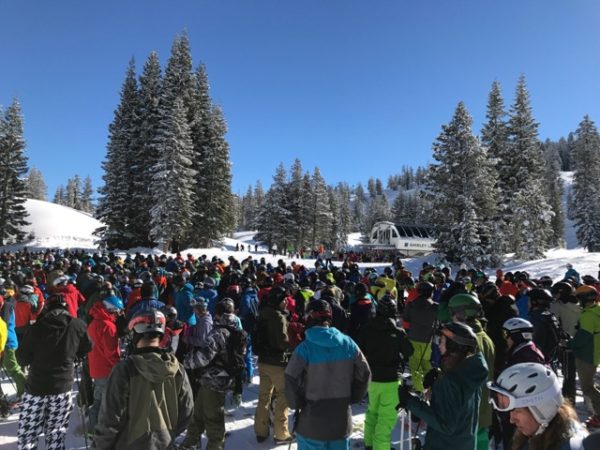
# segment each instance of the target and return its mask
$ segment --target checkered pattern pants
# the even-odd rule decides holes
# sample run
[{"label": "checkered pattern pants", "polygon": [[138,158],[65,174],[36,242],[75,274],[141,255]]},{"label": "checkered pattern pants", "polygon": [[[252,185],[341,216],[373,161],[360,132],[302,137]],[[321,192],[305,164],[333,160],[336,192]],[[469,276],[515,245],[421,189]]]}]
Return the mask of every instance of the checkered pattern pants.
[{"label": "checkered pattern pants", "polygon": [[18,440],[18,450],[26,450],[37,449],[39,436],[43,432],[45,436],[46,448],[54,450],[65,449],[65,440],[73,404],[71,392],[54,395],[40,396],[36,396],[26,393],[24,395],[19,419],[17,436]]}]

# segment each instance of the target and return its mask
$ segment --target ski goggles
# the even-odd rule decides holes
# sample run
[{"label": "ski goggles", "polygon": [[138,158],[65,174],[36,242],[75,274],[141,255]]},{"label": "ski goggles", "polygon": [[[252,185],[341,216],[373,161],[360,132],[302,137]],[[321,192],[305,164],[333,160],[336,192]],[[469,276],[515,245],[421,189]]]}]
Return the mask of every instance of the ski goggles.
[{"label": "ski goggles", "polygon": [[490,402],[496,411],[507,412],[517,408],[521,408],[537,406],[548,401],[550,399],[554,399],[561,392],[556,383],[544,391],[537,394],[525,397],[517,398],[510,392],[501,386],[494,382],[488,382],[487,386],[490,391],[489,404]]}]

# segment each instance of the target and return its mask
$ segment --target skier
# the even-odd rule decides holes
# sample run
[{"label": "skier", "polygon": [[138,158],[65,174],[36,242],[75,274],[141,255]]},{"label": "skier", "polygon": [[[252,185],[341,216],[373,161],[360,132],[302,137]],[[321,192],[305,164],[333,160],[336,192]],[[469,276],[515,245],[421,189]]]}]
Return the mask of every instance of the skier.
[{"label": "skier", "polygon": [[[3,286],[5,292],[2,304],[0,308],[0,316],[7,327],[7,338],[1,363],[9,377],[15,382],[16,388],[16,395],[15,402],[19,402],[25,391],[25,386],[26,378],[17,359],[17,351],[19,347],[19,341],[16,332],[16,313],[15,315],[16,303],[14,285],[13,281],[6,281]],[[19,359],[23,365],[24,363],[22,359],[19,350]]]},{"label": "skier", "polygon": [[397,420],[397,412],[395,408],[397,401],[397,391],[399,383],[398,373],[403,371],[403,361],[407,360],[414,351],[405,331],[396,325],[397,309],[396,302],[387,295],[378,302],[375,317],[363,326],[361,331],[359,343],[372,372],[372,378],[368,387],[369,403],[365,418],[364,440],[366,449],[381,450],[386,450],[390,449],[391,433]]},{"label": "skier", "polygon": [[159,450],[173,448],[175,438],[184,431],[190,422],[193,411],[193,396],[186,373],[173,354],[159,347],[161,338],[165,331],[166,318],[162,312],[153,309],[140,311],[129,322],[134,348],[129,356],[114,367],[109,377],[94,434],[93,449],[136,450]]},{"label": "skier", "polygon": [[193,286],[189,283],[188,283],[184,277],[180,275],[176,275],[173,279],[173,284],[176,290],[175,299],[175,306],[177,310],[177,317],[189,326],[193,326],[195,323],[195,317],[193,309],[190,303],[193,297]]},{"label": "skier", "polygon": [[513,441],[512,449],[517,450],[534,449],[555,450],[583,450],[582,441],[588,434],[578,421],[576,412],[569,403],[563,401],[560,385],[554,372],[544,365],[535,363],[521,363],[511,366],[503,371],[495,382],[488,382],[491,401],[495,409],[510,414],[510,420],[517,428]]},{"label": "skier", "polygon": [[364,356],[354,341],[350,338],[331,326],[332,320],[332,312],[329,303],[323,300],[313,300],[308,304],[306,313],[307,321],[306,339],[295,350],[285,371],[285,394],[292,408],[296,409],[295,427],[299,450],[325,449],[337,450],[348,449],[350,432],[352,427],[351,404],[356,403],[362,399],[366,393],[370,376],[370,369]]},{"label": "skier", "polygon": [[442,356],[442,368],[444,375],[435,381],[431,389],[431,399],[429,404],[410,392],[410,388],[403,384],[399,389],[399,406],[408,410],[423,420],[428,425],[425,440],[425,450],[445,450],[453,448],[464,450],[474,450],[476,446],[477,421],[481,389],[488,377],[488,372],[484,357],[477,349],[477,338],[469,326],[459,323],[449,323],[441,326],[439,338],[439,345]]},{"label": "skier", "polygon": [[69,420],[72,409],[72,387],[74,379],[74,364],[76,359],[82,359],[91,350],[91,343],[87,335],[85,323],[79,319],[71,316],[68,303],[63,295],[51,295],[47,300],[44,311],[37,321],[26,333],[21,344],[20,356],[24,364],[30,366],[25,388],[19,419],[17,438],[19,449],[36,449],[39,435],[43,432],[47,449],[64,449]]}]

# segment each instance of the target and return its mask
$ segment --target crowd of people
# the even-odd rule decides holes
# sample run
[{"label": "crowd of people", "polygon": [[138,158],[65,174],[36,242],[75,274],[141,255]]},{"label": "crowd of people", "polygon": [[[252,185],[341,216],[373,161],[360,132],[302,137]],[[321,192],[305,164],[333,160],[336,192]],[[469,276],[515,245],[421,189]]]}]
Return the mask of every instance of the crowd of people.
[{"label": "crowd of people", "polygon": [[[531,449],[558,450],[599,449],[600,391],[595,382],[600,356],[600,282],[592,275],[581,276],[570,264],[563,279],[531,278],[527,272],[504,273],[497,269],[494,282],[482,271],[461,269],[454,275],[449,267],[424,264],[419,273],[411,273],[398,258],[380,272],[347,260],[338,266],[317,260],[315,267],[281,260],[275,265],[249,257],[243,260],[187,256],[91,254],[80,251],[0,253],[0,345],[3,371],[15,386],[15,396],[2,395],[3,413],[19,409],[18,449],[35,449],[42,434],[48,449],[63,449],[71,413],[76,406],[82,417],[86,445],[98,449],[196,449],[224,449],[226,440],[225,407],[228,397],[234,406],[241,404],[243,389],[258,376],[258,400],[253,425],[257,444],[272,438],[274,445],[296,442],[299,449],[348,449],[352,425],[352,405],[368,398],[364,427],[365,449],[390,450],[392,433],[402,409],[411,412],[412,420],[425,430],[424,449]],[[577,382],[592,414],[582,423],[575,412]]]}]

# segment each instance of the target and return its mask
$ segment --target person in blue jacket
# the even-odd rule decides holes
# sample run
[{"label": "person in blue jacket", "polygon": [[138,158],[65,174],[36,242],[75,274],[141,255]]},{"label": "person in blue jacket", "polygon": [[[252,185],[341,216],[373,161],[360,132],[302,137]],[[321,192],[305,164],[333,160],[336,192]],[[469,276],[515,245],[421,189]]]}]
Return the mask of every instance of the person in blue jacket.
[{"label": "person in blue jacket", "polygon": [[[427,423],[424,450],[445,450],[449,449],[476,450],[476,438],[481,390],[487,380],[488,370],[484,356],[477,349],[476,336],[470,327],[461,323],[447,323],[442,326],[439,337],[439,345],[442,356],[442,374],[433,383],[431,389],[431,401],[427,403],[411,392],[405,383],[398,388],[399,406],[408,410]],[[425,384],[430,384],[426,378]]]},{"label": "person in blue jacket", "polygon": [[208,276],[203,282],[203,287],[199,290],[197,290],[196,295],[206,299],[208,302],[208,310],[212,317],[214,316],[218,299],[218,293],[216,289],[216,284],[214,279]]},{"label": "person in blue jacket", "polygon": [[129,311],[127,315],[127,319],[129,320],[139,312],[143,310],[151,310],[149,309],[161,310],[165,307],[164,303],[156,299],[155,295],[156,289],[155,283],[151,282],[146,282],[142,285],[140,293],[142,299],[136,303]]},{"label": "person in blue jacket", "polygon": [[175,306],[177,311],[178,319],[190,326],[194,326],[196,323],[196,318],[191,302],[194,297],[194,289],[192,285],[186,281],[184,277],[180,275],[176,275],[173,279],[173,284],[176,290],[175,299]]}]

